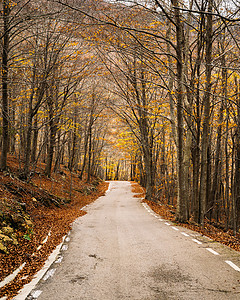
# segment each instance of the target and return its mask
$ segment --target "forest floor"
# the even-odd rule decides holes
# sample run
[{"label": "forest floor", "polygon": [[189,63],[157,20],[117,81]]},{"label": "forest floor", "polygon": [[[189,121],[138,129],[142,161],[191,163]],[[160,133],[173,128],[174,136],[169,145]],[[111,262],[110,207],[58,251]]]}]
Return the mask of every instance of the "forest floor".
[{"label": "forest floor", "polygon": [[[233,231],[231,229],[227,230],[222,229],[223,224],[219,223],[215,225],[215,224],[208,222],[210,221],[206,219],[204,227],[198,225],[190,221],[187,223],[180,223],[176,221],[176,210],[173,206],[161,203],[160,201],[156,202],[145,200],[143,202],[147,203],[152,210],[156,213],[163,217],[164,219],[169,220],[177,224],[192,230],[196,231],[205,236],[207,236],[213,240],[221,243],[232,248],[237,251],[240,251],[240,233],[238,232],[236,236],[233,235]],[[140,198],[144,198],[145,194],[143,188],[137,184],[132,184],[133,192],[137,194],[135,196]]]},{"label": "forest floor", "polygon": [[[4,296],[11,300],[23,286],[31,281],[35,273],[41,269],[50,253],[54,250],[56,246],[62,242],[62,238],[70,231],[72,222],[78,217],[82,216],[86,213],[83,207],[92,202],[104,194],[108,187],[108,183],[103,182],[96,178],[92,178],[90,183],[86,183],[85,177],[81,181],[76,173],[70,173],[67,169],[62,166],[60,173],[54,174],[49,178],[44,175],[44,164],[39,164],[29,182],[23,181],[18,177],[19,169],[19,162],[16,158],[9,156],[8,163],[9,168],[8,172],[0,172],[0,281],[0,298]],[[1,281],[21,266],[23,268],[12,281],[1,287]]]}]

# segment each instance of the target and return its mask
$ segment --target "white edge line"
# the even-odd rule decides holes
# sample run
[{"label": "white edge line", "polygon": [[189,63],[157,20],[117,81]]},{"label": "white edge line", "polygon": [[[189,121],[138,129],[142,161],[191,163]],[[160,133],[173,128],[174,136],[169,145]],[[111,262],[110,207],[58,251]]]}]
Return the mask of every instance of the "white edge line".
[{"label": "white edge line", "polygon": [[111,190],[112,182],[110,181],[111,182],[107,181],[105,182],[109,182],[109,185],[107,191],[106,190],[105,195],[109,193]]},{"label": "white edge line", "polygon": [[63,256],[59,256],[57,260],[56,259],[55,263],[61,263],[63,259]]},{"label": "white edge line", "polygon": [[207,250],[213,254],[216,255],[221,255],[219,253],[214,250],[210,248],[206,248],[206,250]]},{"label": "white edge line", "polygon": [[5,278],[5,279],[0,282],[0,288],[4,287],[4,286],[12,281],[24,267],[26,263],[25,261],[24,263],[11,274],[6,277]]},{"label": "white edge line", "polygon": [[22,300],[26,298],[35,287],[44,275],[48,269],[54,261],[59,253],[62,245],[64,241],[65,237],[64,235],[63,240],[55,249],[50,255],[46,261],[42,269],[36,273],[32,281],[24,286],[14,298],[14,300]]},{"label": "white edge line", "polygon": [[68,245],[63,245],[61,249],[63,251],[69,250],[68,249]]},{"label": "white edge line", "polygon": [[43,244],[45,244],[48,240],[48,239],[51,235],[51,230],[50,230],[46,237],[37,248],[37,252],[38,251],[42,248]]},{"label": "white edge line", "polygon": [[225,262],[234,269],[239,272],[240,272],[240,268],[232,262],[227,260]]},{"label": "white edge line", "polygon": [[42,291],[41,290],[37,290],[32,293],[32,297],[35,299],[39,297],[41,295]]},{"label": "white edge line", "polygon": [[49,280],[47,279],[53,276],[56,270],[57,269],[50,269],[50,271],[49,269],[43,278],[44,281]]},{"label": "white edge line", "polygon": [[170,223],[166,222],[165,221],[165,225],[171,226],[170,225]]},{"label": "white edge line", "polygon": [[173,226],[172,225],[172,229],[177,230],[175,231],[179,231],[179,229]]},{"label": "white edge line", "polygon": [[181,234],[187,237],[189,237],[189,235],[187,233],[183,232],[181,232]]},{"label": "white edge line", "polygon": [[191,240],[198,244],[202,244],[202,242],[201,242],[196,239],[193,239]]},{"label": "white edge line", "polygon": [[45,244],[47,242],[49,235],[45,236],[47,237],[42,241],[42,244]]}]

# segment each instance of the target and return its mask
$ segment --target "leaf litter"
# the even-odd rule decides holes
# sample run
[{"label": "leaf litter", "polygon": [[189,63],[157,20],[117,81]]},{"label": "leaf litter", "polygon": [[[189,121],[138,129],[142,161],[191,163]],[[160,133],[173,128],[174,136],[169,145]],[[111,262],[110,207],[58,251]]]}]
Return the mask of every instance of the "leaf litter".
[{"label": "leaf litter", "polygon": [[8,161],[9,171],[4,173],[0,172],[0,190],[1,194],[0,207],[0,230],[7,227],[13,228],[16,243],[7,243],[7,251],[0,251],[0,281],[1,281],[25,263],[24,267],[20,271],[14,279],[0,289],[0,297],[7,297],[7,299],[12,299],[24,285],[30,282],[35,274],[41,269],[48,257],[69,231],[72,223],[75,219],[86,214],[86,212],[80,209],[91,203],[104,194],[108,187],[108,183],[103,182],[97,178],[92,178],[90,182],[86,184],[86,178],[80,180],[77,174],[65,169],[49,178],[44,175],[44,165],[40,164],[31,178],[29,182],[23,181],[18,178],[18,163],[16,159],[10,156]]}]

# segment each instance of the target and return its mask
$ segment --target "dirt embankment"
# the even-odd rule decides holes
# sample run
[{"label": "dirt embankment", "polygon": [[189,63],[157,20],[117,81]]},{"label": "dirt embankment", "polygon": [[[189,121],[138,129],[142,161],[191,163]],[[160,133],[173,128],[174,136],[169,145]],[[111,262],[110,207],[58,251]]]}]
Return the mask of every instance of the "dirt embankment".
[{"label": "dirt embankment", "polygon": [[108,184],[96,178],[92,178],[91,182],[87,183],[84,179],[80,180],[77,173],[72,173],[65,169],[49,178],[44,175],[44,166],[39,166],[28,182],[18,179],[18,164],[16,158],[10,157],[9,162],[10,167],[8,172],[0,173],[0,282],[18,268],[23,265],[22,269],[18,274],[15,279],[0,288],[0,297],[7,296],[10,300],[23,285],[31,281],[33,276],[43,265],[48,256],[58,244],[62,241],[62,237],[71,229],[71,224],[76,218],[86,214],[81,208],[95,200],[107,190]]}]

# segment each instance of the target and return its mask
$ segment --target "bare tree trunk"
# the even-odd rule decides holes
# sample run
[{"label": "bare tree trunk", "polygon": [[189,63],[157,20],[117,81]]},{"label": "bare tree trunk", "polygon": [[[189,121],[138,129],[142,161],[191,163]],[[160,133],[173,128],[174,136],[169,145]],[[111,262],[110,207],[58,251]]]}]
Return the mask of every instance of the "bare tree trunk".
[{"label": "bare tree trunk", "polygon": [[[200,160],[200,134],[201,126],[200,121],[201,123],[200,116],[200,92],[199,87],[200,83],[198,80],[196,90],[196,122],[195,133],[195,137],[193,137],[192,146],[192,150],[193,172],[193,201],[192,205],[194,221],[197,223],[200,223],[200,205],[199,190]],[[196,71],[198,79],[200,76],[200,59]],[[200,48],[200,44],[198,48],[199,52],[200,52]],[[200,57],[200,53],[199,53],[198,57]]]},{"label": "bare tree trunk", "polygon": [[37,115],[35,115],[33,127],[33,137],[32,146],[31,161],[33,164],[36,160],[36,157],[38,141],[38,120]]},{"label": "bare tree trunk", "polygon": [[92,151],[92,126],[90,126],[89,129],[89,139],[88,154],[88,162],[87,177],[87,182],[89,182],[91,177],[91,167]]},{"label": "bare tree trunk", "polygon": [[[87,161],[87,157],[89,142],[89,134],[91,130],[92,124],[91,125],[91,120],[90,120],[87,128],[85,132],[84,150],[84,154],[83,161],[81,168],[81,172],[79,176],[80,179],[82,179],[83,175],[86,165]],[[90,119],[92,118],[90,114]]]},{"label": "bare tree trunk", "polygon": [[69,165],[68,167],[71,171],[74,167],[74,165],[76,153],[76,143],[77,139],[76,130],[76,121],[75,123],[73,132],[72,141],[72,145],[71,154],[69,158]]},{"label": "bare tree trunk", "polygon": [[43,140],[42,142],[43,146],[41,158],[43,163],[46,163],[47,152],[48,138],[48,128],[46,124],[45,123],[44,130],[44,131],[42,135],[43,136]]},{"label": "bare tree trunk", "polygon": [[178,8],[179,6],[179,0],[171,0],[174,7],[174,13],[176,28],[176,37],[177,43],[176,47],[177,61],[177,143],[178,149],[177,153],[178,159],[178,188],[177,211],[177,217],[178,221],[183,222],[187,221],[187,214],[186,195],[185,184],[186,180],[184,172],[184,120],[183,113],[184,115],[183,104],[183,94],[184,90],[183,83],[183,76],[184,68],[183,70],[184,54],[183,52],[184,48],[184,40],[183,21],[182,23],[180,12]]},{"label": "bare tree trunk", "polygon": [[206,79],[205,90],[203,98],[203,104],[204,108],[203,119],[202,145],[201,160],[201,165],[200,188],[200,201],[201,205],[200,214],[200,223],[204,226],[204,221],[206,209],[207,199],[207,189],[208,181],[207,183],[208,173],[208,157],[209,135],[210,111],[210,101],[211,83],[211,79],[212,67],[211,65],[212,59],[212,8],[213,0],[209,0],[208,5],[208,10],[206,30],[206,51],[205,55],[206,59],[205,64]]},{"label": "bare tree trunk", "polygon": [[52,95],[49,95],[48,99],[49,117],[49,142],[48,149],[47,160],[45,170],[45,174],[49,177],[51,176],[52,166],[54,151],[57,130],[58,118],[54,117],[53,101]]},{"label": "bare tree trunk", "polygon": [[62,161],[62,158],[64,154],[64,148],[67,141],[66,134],[66,132],[65,131],[61,140],[61,133],[59,130],[58,134],[57,151],[56,151],[57,153],[55,157],[54,170],[54,172],[56,172],[60,170],[60,165]]},{"label": "bare tree trunk", "polygon": [[[229,132],[228,134],[229,126],[229,112],[227,108],[226,124],[226,128],[225,147],[225,180],[226,184],[225,189],[226,209],[226,230],[230,229],[229,228],[229,224],[230,210],[231,209],[230,204],[230,197],[229,192],[230,194],[230,187],[229,164],[229,157],[228,148],[228,144]],[[226,100],[225,102],[225,107],[226,105]]]},{"label": "bare tree trunk", "polygon": [[12,102],[11,105],[12,105],[11,116],[11,128],[10,132],[9,143],[10,153],[12,154],[16,154],[16,131],[17,133],[16,126],[16,113],[15,115],[16,106],[14,102]]},{"label": "bare tree trunk", "polygon": [[224,105],[224,97],[226,100],[227,94],[227,73],[225,59],[225,55],[223,55],[222,58],[222,95],[221,104],[218,115],[217,139],[216,148],[215,159],[214,170],[212,186],[210,193],[208,211],[210,211],[210,219],[211,221],[212,212],[213,212],[216,201],[216,192],[218,188],[219,181],[220,175],[220,154],[221,150],[222,132],[223,115]]},{"label": "bare tree trunk", "polygon": [[233,223],[233,227],[234,235],[236,235],[238,230],[238,226],[240,215],[240,107],[239,86],[239,82],[236,78],[235,80],[237,88],[237,125],[235,133],[235,142],[233,146],[235,150],[235,163],[234,184],[234,191],[232,203]]},{"label": "bare tree trunk", "polygon": [[7,157],[9,142],[9,119],[8,88],[8,76],[9,68],[8,63],[9,41],[9,20],[10,10],[11,4],[9,0],[3,0],[3,14],[2,12],[3,18],[3,38],[2,61],[2,119],[3,117],[2,126],[2,142],[1,163],[0,168],[1,170],[5,170],[7,166]]},{"label": "bare tree trunk", "polygon": [[26,145],[24,159],[24,169],[23,174],[22,174],[24,179],[26,179],[29,173],[30,161],[31,146],[32,130],[32,117],[33,119],[32,110],[32,100],[30,100],[28,116],[27,121],[27,126],[26,141]]},{"label": "bare tree trunk", "polygon": [[[173,95],[172,95],[174,79],[175,75],[173,71],[173,64],[171,55],[171,51],[169,43],[167,43],[167,50],[169,54],[168,59],[168,86],[169,90],[168,92],[170,108],[171,123],[172,133],[172,137],[175,144],[177,147],[177,135],[176,124],[174,108],[174,102]],[[169,20],[168,28],[166,34],[166,38],[167,40],[171,40],[171,28],[172,24]]]}]

